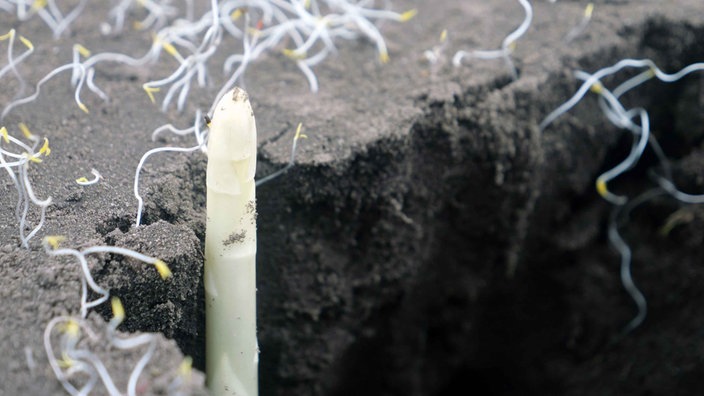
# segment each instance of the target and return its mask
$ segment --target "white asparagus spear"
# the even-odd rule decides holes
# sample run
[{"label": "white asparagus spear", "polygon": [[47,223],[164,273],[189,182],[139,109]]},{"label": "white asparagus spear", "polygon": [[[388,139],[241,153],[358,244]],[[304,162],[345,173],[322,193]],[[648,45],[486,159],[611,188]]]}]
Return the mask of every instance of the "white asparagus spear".
[{"label": "white asparagus spear", "polygon": [[247,93],[239,88],[235,88],[222,97],[215,107],[211,122],[207,150],[208,154],[207,177],[207,212],[204,281],[206,304],[206,366],[207,382],[211,395],[257,396],[258,392],[258,346],[256,336],[256,219],[255,193],[256,145],[256,125]]}]

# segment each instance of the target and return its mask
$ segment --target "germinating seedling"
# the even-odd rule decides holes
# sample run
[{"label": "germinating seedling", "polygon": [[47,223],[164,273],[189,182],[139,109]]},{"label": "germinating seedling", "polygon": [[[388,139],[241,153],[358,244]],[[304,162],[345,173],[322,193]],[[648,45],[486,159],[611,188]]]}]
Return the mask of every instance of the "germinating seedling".
[{"label": "germinating seedling", "polygon": [[207,139],[207,130],[201,129],[201,121],[203,118],[201,111],[197,109],[194,121],[193,126],[183,129],[179,129],[171,124],[165,124],[155,129],[152,133],[152,141],[156,140],[159,135],[163,132],[170,132],[180,136],[194,134],[197,144],[191,148],[171,147],[160,147],[152,149],[145,153],[140,160],[136,169],[134,179],[133,192],[138,202],[136,221],[137,226],[141,225],[141,220],[143,209],[143,200],[139,192],[139,178],[141,170],[146,162],[147,158],[153,154],[161,152],[192,152],[200,149],[204,150]]},{"label": "germinating seedling", "polygon": [[21,95],[23,93],[26,84],[18,69],[18,65],[25,59],[34,52],[34,45],[26,38],[20,35],[18,40],[27,48],[18,57],[14,58],[14,50],[15,38],[17,35],[14,29],[12,29],[7,33],[0,36],[0,41],[8,40],[7,57],[8,63],[0,68],[0,78],[10,71],[13,73],[19,84],[17,95]]},{"label": "germinating seedling", "polygon": [[[81,317],[86,318],[89,309],[99,305],[106,301],[109,297],[109,291],[96,283],[90,272],[87,255],[103,253],[117,254],[135,259],[154,266],[163,280],[170,278],[172,274],[167,264],[162,260],[139,253],[126,248],[111,246],[92,246],[82,250],[60,247],[61,242],[65,240],[65,236],[46,236],[43,241],[43,246],[47,254],[51,256],[56,256],[65,255],[72,256],[78,260],[81,270],[81,277],[80,275],[82,289],[81,296]],[[94,293],[100,296],[88,302],[89,295],[88,288]]]},{"label": "germinating seedling", "polygon": [[[71,63],[57,67],[40,80],[33,95],[10,102],[2,112],[3,117],[14,107],[34,101],[38,96],[41,85],[64,71],[72,71],[71,83],[74,89],[74,99],[82,111],[89,112],[79,97],[84,85],[103,100],[109,99],[94,81],[96,65],[110,61],[137,68],[156,63],[163,49],[180,64],[173,72],[165,77],[146,82],[142,86],[151,101],[156,103],[158,93],[165,90],[160,108],[165,111],[174,102],[178,110],[183,110],[194,80],[201,87],[207,86],[210,59],[219,52],[227,39],[229,48],[235,42],[241,49],[226,59],[222,67],[229,77],[216,97],[220,97],[243,79],[247,68],[266,53],[281,52],[295,62],[308,81],[311,91],[316,92],[319,84],[312,68],[336,51],[335,41],[352,40],[364,36],[375,44],[381,63],[387,63],[389,56],[384,38],[376,25],[377,21],[388,20],[402,22],[412,19],[417,12],[413,9],[402,13],[376,8],[373,3],[342,0],[306,1],[233,0],[221,1],[211,0],[209,9],[198,19],[193,18],[193,0],[186,0],[186,18],[173,21],[179,11],[167,2],[122,0],[110,12],[109,18],[114,25],[106,22],[101,28],[105,34],[122,31],[127,11],[137,3],[147,11],[147,18],[134,24],[138,30],[150,29],[153,37],[152,45],[141,58],[118,53],[101,53],[93,55],[79,43],[73,46]],[[47,22],[56,34],[60,34],[72,22],[74,13],[81,13],[85,0],[64,18],[52,1],[34,10],[41,15],[54,15]],[[34,50],[29,41],[20,36],[20,40],[30,49],[14,60],[10,57],[9,67],[13,68]],[[26,1],[17,5],[18,18],[27,18]],[[286,48],[291,43],[294,48]]]},{"label": "germinating seedling", "polygon": [[429,50],[424,51],[423,55],[426,59],[432,66],[436,66],[441,62],[444,57],[444,52],[447,46],[448,41],[447,39],[448,33],[446,28],[440,33],[439,43]]},{"label": "germinating seedling", "polygon": [[91,173],[93,176],[93,178],[89,180],[89,179],[85,177],[81,177],[75,180],[77,184],[84,186],[87,186],[96,184],[102,179],[102,175],[95,169],[91,169]]},{"label": "germinating seedling", "polygon": [[[100,27],[101,33],[105,35],[112,34],[116,34],[122,32],[127,14],[135,5],[147,11],[147,16],[140,21],[134,22],[133,27],[139,30],[153,29],[157,30],[164,26],[170,20],[178,15],[178,10],[167,2],[162,2],[150,0],[142,0],[138,1],[132,0],[121,0],[109,11],[108,20],[113,22],[112,26],[109,22],[102,23]],[[186,4],[186,20],[193,20],[194,4],[194,0],[185,0]]]},{"label": "germinating seedling", "polygon": [[515,48],[517,40],[526,33],[532,22],[533,12],[531,4],[526,0],[518,0],[525,12],[525,18],[518,28],[512,32],[502,41],[501,48],[497,50],[479,50],[465,51],[461,50],[455,53],[453,60],[454,67],[460,67],[464,58],[475,58],[484,60],[493,59],[503,59],[510,73],[514,80],[518,80],[518,72],[513,62],[510,57]]},{"label": "germinating seedling", "polygon": [[[644,295],[636,286],[631,273],[632,251],[620,234],[619,228],[627,219],[629,214],[633,209],[657,196],[668,195],[684,203],[691,204],[704,203],[704,194],[698,195],[684,193],[675,186],[669,161],[660,145],[650,131],[649,113],[643,108],[626,109],[620,101],[622,95],[654,78],[664,82],[675,82],[696,71],[704,71],[704,63],[696,63],[689,65],[675,73],[665,73],[650,60],[624,59],[611,66],[599,70],[592,74],[581,71],[574,72],[577,78],[584,81],[575,94],[547,116],[540,124],[541,131],[546,128],[562,115],[578,104],[589,91],[598,94],[600,108],[608,120],[616,127],[630,132],[633,138],[630,153],[619,163],[596,178],[596,191],[607,201],[614,205],[609,223],[608,233],[609,241],[621,256],[620,276],[624,288],[630,295],[637,307],[637,313],[624,328],[622,334],[628,333],[640,326],[645,319],[647,312],[647,302]],[[638,162],[649,145],[659,162],[659,173],[652,171],[651,175],[658,187],[648,191],[632,199],[624,195],[613,194],[608,188],[607,184],[634,167]],[[612,90],[607,89],[601,82],[602,78],[615,74],[626,68],[646,69],[622,83]]]},{"label": "germinating seedling", "polygon": [[[101,382],[110,396],[130,395],[135,396],[139,393],[137,389],[138,379],[156,350],[156,335],[147,333],[130,337],[122,337],[117,334],[117,328],[125,318],[125,310],[117,296],[111,298],[113,317],[107,325],[105,334],[102,338],[86,324],[88,310],[106,302],[110,296],[110,291],[97,284],[90,273],[87,256],[93,254],[119,254],[154,266],[164,281],[172,276],[171,272],[167,264],[161,260],[124,248],[112,246],[93,246],[80,250],[60,247],[60,243],[66,238],[62,236],[46,236],[43,241],[45,252],[51,256],[71,255],[80,262],[81,295],[80,318],[63,316],[52,319],[47,325],[44,335],[44,344],[50,364],[55,375],[66,391],[73,395],[87,395]],[[92,352],[86,342],[96,343],[101,341],[108,343],[111,347],[122,350],[144,347],[145,351],[135,365],[129,376],[126,393],[119,391],[109,372],[100,358]],[[177,393],[187,382],[185,369],[182,374],[171,382],[171,388]],[[99,296],[89,301],[89,290]],[[58,349],[55,341],[55,328],[59,334]]]},{"label": "germinating seedling", "polygon": [[[30,240],[41,228],[45,221],[46,208],[52,203],[51,196],[41,201],[36,195],[28,174],[29,164],[38,164],[43,161],[42,157],[47,157],[51,151],[47,138],[44,139],[41,148],[37,149],[41,141],[39,137],[31,133],[28,127],[21,122],[18,127],[27,140],[32,142],[31,146],[9,134],[6,127],[0,127],[0,168],[4,168],[16,188],[18,195],[18,200],[15,213],[19,226],[19,234],[22,246],[28,249]],[[30,226],[28,215],[32,204],[40,208],[40,220],[34,227]],[[20,152],[11,151],[10,146],[15,146],[20,149]]]},{"label": "germinating seedling", "polygon": [[[113,297],[111,301],[113,317],[105,327],[105,334],[98,333],[89,326],[85,319],[68,316],[60,316],[52,319],[45,328],[43,341],[50,365],[55,375],[66,391],[72,395],[89,395],[100,382],[110,396],[135,396],[142,393],[138,388],[138,381],[146,366],[154,354],[157,346],[157,338],[155,334],[146,333],[134,336],[123,336],[118,334],[117,329],[126,317],[125,310],[119,298]],[[99,356],[89,348],[98,343],[103,343],[119,350],[130,350],[143,347],[144,352],[131,371],[125,392],[120,391],[104,363]],[[180,367],[177,374],[169,384],[169,395],[181,394],[188,385],[192,362],[191,358],[185,358]]]},{"label": "germinating seedling", "polygon": [[578,24],[578,25],[573,28],[569,31],[565,37],[564,42],[569,43],[572,41],[585,31],[588,25],[592,18],[594,7],[594,3],[589,3],[585,8],[582,18]]},{"label": "germinating seedling", "polygon": [[0,9],[15,14],[18,20],[23,21],[30,19],[36,15],[39,16],[52,31],[55,39],[60,37],[70,26],[73,21],[80,15],[89,0],[82,0],[67,13],[60,9],[54,0],[36,0],[32,1],[24,0],[2,0],[0,3]]}]

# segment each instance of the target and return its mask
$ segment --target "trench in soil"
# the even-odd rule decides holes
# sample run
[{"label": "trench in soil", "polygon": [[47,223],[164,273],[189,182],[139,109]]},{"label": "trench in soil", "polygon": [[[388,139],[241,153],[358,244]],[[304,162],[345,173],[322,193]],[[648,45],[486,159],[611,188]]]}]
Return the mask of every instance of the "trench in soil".
[{"label": "trench in soil", "polygon": [[[597,196],[592,186],[597,175],[623,159],[630,148],[630,136],[609,126],[592,96],[542,134],[535,127],[542,117],[568,97],[578,84],[567,71],[559,71],[538,92],[515,89],[509,81],[499,80],[492,86],[471,89],[450,102],[433,102],[423,96],[416,99],[425,113],[406,136],[371,143],[347,161],[323,165],[302,165],[258,190],[259,230],[258,258],[261,395],[301,392],[334,396],[368,394],[442,395],[464,388],[490,395],[529,394],[588,394],[588,381],[601,378],[601,394],[619,393],[631,383],[657,389],[681,385],[702,368],[695,352],[670,344],[654,350],[648,345],[668,342],[698,301],[691,281],[704,275],[694,264],[701,253],[699,216],[665,239],[657,231],[679,205],[668,199],[654,201],[637,210],[622,231],[634,250],[634,278],[649,299],[651,312],[644,325],[619,343],[612,340],[636,310],[618,279],[618,256],[609,246],[605,235],[610,206]],[[650,112],[652,130],[672,160],[678,182],[696,192],[704,183],[686,170],[701,163],[698,151],[704,136],[702,117],[703,79],[697,73],[674,84],[649,82],[624,99],[627,108],[642,106]],[[651,57],[663,70],[673,71],[704,58],[704,29],[655,19],[632,34],[632,48],[608,48],[579,60],[584,70],[597,70],[628,56]],[[146,198],[145,225],[163,220],[190,228],[203,244],[203,191],[192,190],[204,180],[204,158],[195,155],[168,177],[180,181],[182,193],[167,196],[156,187]],[[124,325],[127,330],[161,331],[176,340],[186,355],[194,356],[196,368],[203,369],[203,321],[176,319],[169,330],[153,325],[164,318],[144,316]],[[638,166],[610,186],[617,191],[632,194],[652,186],[646,173],[657,164],[648,150]],[[633,363],[656,359],[677,361],[682,368],[678,375]],[[130,223],[117,218],[104,225],[105,233]],[[202,302],[184,310],[202,318]],[[682,336],[693,343],[696,335]]]}]

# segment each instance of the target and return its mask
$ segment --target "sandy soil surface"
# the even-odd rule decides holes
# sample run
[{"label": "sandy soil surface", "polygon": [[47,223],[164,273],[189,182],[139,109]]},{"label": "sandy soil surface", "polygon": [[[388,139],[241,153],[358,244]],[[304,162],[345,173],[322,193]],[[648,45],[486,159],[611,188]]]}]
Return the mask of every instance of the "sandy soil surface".
[{"label": "sandy soil surface", "polygon": [[[704,327],[702,250],[704,211],[662,197],[635,210],[621,231],[632,247],[634,278],[648,299],[649,312],[644,324],[626,337],[617,337],[636,309],[619,281],[619,256],[609,245],[605,232],[611,207],[594,192],[594,178],[628,153],[630,142],[604,118],[592,97],[543,132],[537,127],[541,119],[570,96],[578,86],[573,69],[594,71],[628,57],[650,58],[669,72],[704,59],[704,6],[700,0],[662,2],[597,1],[588,29],[567,45],[563,37],[579,22],[587,1],[534,1],[534,23],[512,53],[520,78],[513,82],[503,62],[474,60],[454,69],[450,60],[457,49],[494,49],[523,20],[523,9],[514,1],[397,1],[393,2],[394,10],[418,9],[418,16],[406,23],[386,22],[381,28],[389,46],[390,62],[380,65],[374,46],[365,40],[340,43],[337,53],[315,68],[321,91],[314,95],[295,65],[282,54],[267,54],[248,70],[245,81],[257,119],[260,143],[258,177],[268,174],[287,163],[294,127],[301,121],[308,137],[300,146],[295,169],[258,189],[258,294],[261,395],[437,395],[466,393],[540,395],[693,394],[701,383]],[[150,132],[166,122],[188,127],[196,108],[207,109],[223,80],[218,64],[226,57],[226,48],[213,64],[211,84],[192,92],[184,113],[158,111],[141,89],[141,83],[167,75],[177,64],[167,58],[149,69],[110,64],[98,68],[95,81],[111,98],[107,103],[87,92],[83,96],[89,115],[76,108],[67,76],[49,82],[36,102],[16,108],[1,122],[14,132],[19,121],[51,142],[52,154],[29,171],[38,197],[52,196],[46,223],[27,249],[21,248],[15,211],[16,193],[9,177],[0,178],[0,352],[0,395],[63,394],[48,364],[41,337],[48,322],[58,315],[78,315],[80,286],[78,262],[68,257],[49,257],[40,246],[43,235],[66,235],[63,246],[81,249],[93,245],[119,245],[168,261],[175,277],[164,283],[150,267],[113,255],[97,255],[89,262],[96,281],[124,300],[128,316],[120,330],[160,332],[158,352],[140,380],[141,394],[160,394],[184,355],[193,356],[196,369],[203,369],[204,340],[202,273],[206,160],[204,154],[155,154],[143,170],[140,190],[146,202],[143,225],[134,227],[137,203],[132,193],[135,166],[147,149],[167,145],[191,147],[193,140],[168,136],[152,142]],[[704,192],[702,150],[704,81],[700,75],[675,85],[648,84],[626,100],[651,112],[653,130],[673,162],[676,179],[686,192]],[[38,50],[21,66],[24,77],[32,84],[56,66],[70,61],[70,47],[77,42],[94,51],[117,51],[141,56],[152,43],[148,33],[131,31],[109,38],[96,33],[107,9],[89,6],[69,34],[56,40],[38,18],[23,22],[0,12],[0,35],[11,27],[32,40]],[[121,354],[98,343],[94,346],[122,389],[140,353]],[[652,185],[646,174],[652,153],[614,188],[634,196]],[[449,38],[436,65],[429,65],[422,52],[438,45],[444,28]],[[1,80],[0,109],[10,102],[18,86],[7,75]],[[80,187],[74,182],[95,167],[105,178],[95,186]],[[107,303],[89,314],[89,322],[99,329],[111,316]],[[666,236],[658,231],[676,211],[684,219]],[[193,393],[204,392],[197,371]]]}]

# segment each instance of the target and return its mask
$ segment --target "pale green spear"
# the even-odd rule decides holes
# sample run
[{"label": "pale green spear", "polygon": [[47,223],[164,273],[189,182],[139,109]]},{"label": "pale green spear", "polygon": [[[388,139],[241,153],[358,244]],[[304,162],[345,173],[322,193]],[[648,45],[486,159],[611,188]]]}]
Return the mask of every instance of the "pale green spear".
[{"label": "pale green spear", "polygon": [[207,212],[204,279],[206,306],[206,366],[207,384],[211,395],[257,396],[258,392],[258,358],[259,352],[256,335],[256,216],[255,193],[256,146],[257,142],[255,121],[247,93],[239,88],[235,88],[220,99],[212,113],[207,149],[208,158],[207,173]]}]

